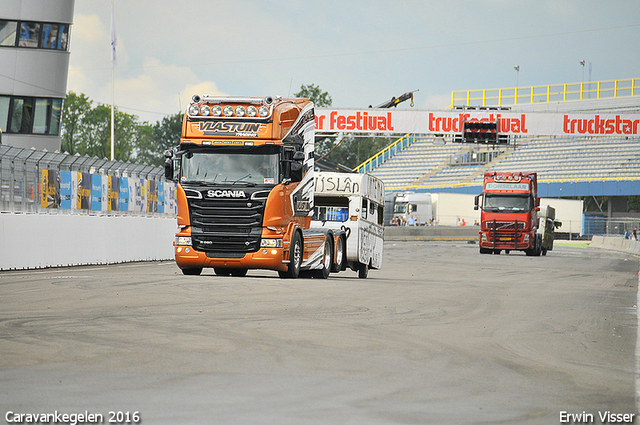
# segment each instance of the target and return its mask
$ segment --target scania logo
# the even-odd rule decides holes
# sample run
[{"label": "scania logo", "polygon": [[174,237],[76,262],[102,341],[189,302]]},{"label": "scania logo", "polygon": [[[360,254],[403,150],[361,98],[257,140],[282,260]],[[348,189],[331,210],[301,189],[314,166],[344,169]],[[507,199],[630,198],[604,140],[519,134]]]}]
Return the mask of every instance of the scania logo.
[{"label": "scania logo", "polygon": [[207,197],[214,198],[247,198],[243,190],[208,190],[207,193]]}]

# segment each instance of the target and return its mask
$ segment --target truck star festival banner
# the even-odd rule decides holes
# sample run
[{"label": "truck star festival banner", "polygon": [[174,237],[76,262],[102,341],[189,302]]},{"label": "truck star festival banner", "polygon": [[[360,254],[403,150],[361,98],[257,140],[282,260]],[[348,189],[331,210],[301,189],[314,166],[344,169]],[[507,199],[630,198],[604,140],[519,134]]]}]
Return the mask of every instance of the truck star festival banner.
[{"label": "truck star festival banner", "polygon": [[316,132],[362,132],[395,133],[446,134],[461,134],[463,121],[499,121],[499,133],[516,135],[583,136],[607,135],[628,136],[639,136],[640,114],[606,114],[600,113],[588,114],[527,112],[493,111],[452,111],[370,110],[358,110],[317,108],[315,118]]}]

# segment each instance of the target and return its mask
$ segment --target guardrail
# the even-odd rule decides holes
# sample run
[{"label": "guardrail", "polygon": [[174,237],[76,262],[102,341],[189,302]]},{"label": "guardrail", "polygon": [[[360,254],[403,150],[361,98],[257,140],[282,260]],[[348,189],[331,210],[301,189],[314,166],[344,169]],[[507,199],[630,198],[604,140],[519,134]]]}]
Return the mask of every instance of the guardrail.
[{"label": "guardrail", "polygon": [[640,96],[640,79],[632,79],[608,80],[601,81],[517,87],[458,91],[453,91],[450,108],[462,106],[507,106],[545,102],[556,102],[560,101],[614,98],[624,96]]},{"label": "guardrail", "polygon": [[399,152],[410,146],[416,139],[418,135],[414,134],[406,134],[399,139],[377,153],[356,167],[354,168],[354,172],[361,173],[366,173],[371,171],[385,162]]},{"label": "guardrail", "polygon": [[43,151],[0,145],[0,212],[46,213],[64,213],[108,215],[172,216],[176,213],[175,194],[176,184],[165,179],[163,168],[148,165],[102,159],[95,157],[72,155],[65,153]]}]

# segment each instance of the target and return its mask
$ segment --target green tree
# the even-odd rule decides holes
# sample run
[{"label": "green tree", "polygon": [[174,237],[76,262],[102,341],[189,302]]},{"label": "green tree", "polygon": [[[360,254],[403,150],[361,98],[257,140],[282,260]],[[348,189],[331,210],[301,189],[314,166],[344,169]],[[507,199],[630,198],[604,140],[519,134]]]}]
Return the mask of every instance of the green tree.
[{"label": "green tree", "polygon": [[316,141],[316,152],[319,157],[324,157],[329,160],[335,162],[353,169],[398,139],[401,136],[383,136],[369,135],[365,136],[354,134],[350,134],[336,144],[336,138],[327,138]]},{"label": "green tree", "polygon": [[[79,95],[70,91],[65,98],[61,135],[62,141],[61,145],[62,149],[70,154],[78,154],[110,159],[111,153],[111,109],[109,105],[99,104],[93,107],[93,102],[84,94]],[[147,125],[139,123],[137,116],[124,113],[116,108],[114,112],[114,159],[122,161],[127,161],[133,159],[138,143],[137,139],[145,132],[138,128]]]},{"label": "green tree", "polygon": [[161,122],[157,122],[153,127],[153,132],[154,150],[151,152],[156,160],[148,162],[151,164],[162,166],[164,165],[164,152],[178,145],[181,136],[182,122],[184,114],[180,112],[173,115],[165,116]]},{"label": "green tree", "polygon": [[332,105],[332,99],[328,92],[321,91],[320,87],[312,84],[310,85],[305,85],[303,84],[299,92],[293,94],[295,97],[308,98],[314,102],[315,107],[328,107]]},{"label": "green tree", "polygon": [[61,146],[62,151],[73,155],[77,153],[85,153],[79,151],[82,141],[81,137],[83,120],[92,108],[92,101],[86,95],[82,94],[78,95],[71,90],[65,98],[63,110],[61,136],[62,141]]}]

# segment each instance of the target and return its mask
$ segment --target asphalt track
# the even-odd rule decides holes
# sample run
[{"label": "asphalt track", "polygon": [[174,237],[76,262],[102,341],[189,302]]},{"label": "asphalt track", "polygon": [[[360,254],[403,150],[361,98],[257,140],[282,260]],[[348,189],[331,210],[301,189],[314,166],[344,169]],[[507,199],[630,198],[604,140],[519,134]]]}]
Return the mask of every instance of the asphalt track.
[{"label": "asphalt track", "polygon": [[274,271],[250,271],[246,278],[215,277],[209,269],[201,276],[183,276],[172,262],[0,272],[0,423],[15,423],[9,413],[97,413],[109,424],[109,412],[138,412],[144,424],[562,424],[562,414],[591,414],[599,424],[599,412],[635,414],[638,259],[630,255],[594,249],[559,246],[546,257],[528,257],[523,254],[479,255],[477,245],[460,242],[386,242],[383,270],[371,271],[367,280],[350,271],[324,279],[281,280]]}]

